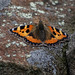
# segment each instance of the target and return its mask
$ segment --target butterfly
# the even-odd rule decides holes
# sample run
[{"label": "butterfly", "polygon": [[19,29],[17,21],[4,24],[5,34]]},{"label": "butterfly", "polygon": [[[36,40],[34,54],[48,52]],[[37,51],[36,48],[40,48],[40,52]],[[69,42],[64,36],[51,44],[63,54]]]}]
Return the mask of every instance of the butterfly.
[{"label": "butterfly", "polygon": [[26,39],[26,41],[30,42],[32,44],[39,44],[37,45],[41,44],[45,44],[49,45],[54,44],[63,39],[67,37],[67,34],[56,28],[51,26],[46,26],[48,25],[42,24],[44,23],[40,20],[38,25],[24,25],[14,28],[13,28],[9,30],[13,33],[15,33],[22,37]]}]

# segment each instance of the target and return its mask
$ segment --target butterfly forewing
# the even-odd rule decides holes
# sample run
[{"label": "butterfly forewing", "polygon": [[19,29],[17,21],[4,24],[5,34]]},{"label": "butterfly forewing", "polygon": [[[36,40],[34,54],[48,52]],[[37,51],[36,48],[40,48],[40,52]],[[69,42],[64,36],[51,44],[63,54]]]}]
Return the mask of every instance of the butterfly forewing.
[{"label": "butterfly forewing", "polygon": [[15,27],[17,28],[10,29],[10,31],[19,35],[23,37],[26,37],[31,31],[33,27],[33,25],[22,25],[24,26]]}]

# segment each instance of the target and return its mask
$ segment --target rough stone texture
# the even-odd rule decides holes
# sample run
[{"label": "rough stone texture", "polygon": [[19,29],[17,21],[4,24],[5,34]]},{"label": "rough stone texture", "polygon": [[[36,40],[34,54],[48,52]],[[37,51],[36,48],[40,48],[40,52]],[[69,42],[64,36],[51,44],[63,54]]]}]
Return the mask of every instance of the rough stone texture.
[{"label": "rough stone texture", "polygon": [[[20,65],[16,65],[15,63],[9,63],[9,62],[8,63],[0,62],[0,75],[38,75],[39,74],[39,75],[44,75],[44,72],[40,70],[42,70],[35,67],[33,68],[33,67],[28,67],[28,66],[26,66],[25,67]],[[27,68],[26,68],[27,67]]]},{"label": "rough stone texture", "polygon": [[0,0],[0,9],[1,11],[4,7],[8,6],[9,3],[10,5],[11,0]]},{"label": "rough stone texture", "polygon": [[70,75],[75,75],[75,32],[71,35],[71,39],[69,43],[69,47],[67,53],[67,58],[69,67]]},{"label": "rough stone texture", "polygon": [[[75,55],[75,20],[75,1],[73,0],[69,0],[65,1],[61,0],[26,0],[11,0],[11,4],[9,6],[10,0],[0,0],[0,3],[3,2],[0,9],[0,61],[3,61],[1,62],[0,63],[0,74],[2,75],[11,75],[12,72],[12,75],[17,75],[19,71],[21,75],[27,74],[31,75],[69,75],[69,71],[70,71],[70,75],[75,75],[75,61],[74,63]],[[26,41],[16,35],[11,34],[9,30],[14,27],[16,27],[25,24],[33,24],[38,23],[39,19],[41,19],[46,25],[50,25],[55,27],[59,29],[61,29],[66,33],[67,33],[69,37],[69,41],[67,45],[66,41],[65,44],[60,42],[59,43],[59,44],[54,45],[46,47],[42,47],[36,46],[38,47],[33,47],[33,46],[25,42]],[[15,66],[16,63],[18,66],[15,67]],[[23,68],[23,66],[24,66],[26,67]],[[6,3],[6,5],[5,5],[5,1]],[[15,70],[14,68],[15,68],[17,69]],[[13,65],[14,65],[14,67],[12,66]],[[30,67],[29,69],[27,68]],[[3,4],[4,6],[2,6]],[[13,64],[14,62],[15,64]],[[20,64],[20,68],[19,66]],[[7,63],[4,63],[5,62]],[[21,67],[22,66],[22,69]],[[4,73],[5,71],[5,74]]]}]

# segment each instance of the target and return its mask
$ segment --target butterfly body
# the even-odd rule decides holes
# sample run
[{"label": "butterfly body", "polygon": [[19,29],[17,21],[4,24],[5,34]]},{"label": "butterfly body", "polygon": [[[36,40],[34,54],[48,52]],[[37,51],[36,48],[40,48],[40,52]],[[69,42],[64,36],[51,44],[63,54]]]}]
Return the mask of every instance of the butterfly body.
[{"label": "butterfly body", "polygon": [[12,32],[17,34],[22,37],[23,37],[27,40],[33,44],[33,43],[36,44],[53,44],[59,41],[60,40],[61,40],[67,37],[67,35],[63,32],[62,31],[57,29],[57,28],[49,26],[44,25],[42,21],[41,22],[40,20],[38,25],[26,25],[20,26],[9,30]]}]

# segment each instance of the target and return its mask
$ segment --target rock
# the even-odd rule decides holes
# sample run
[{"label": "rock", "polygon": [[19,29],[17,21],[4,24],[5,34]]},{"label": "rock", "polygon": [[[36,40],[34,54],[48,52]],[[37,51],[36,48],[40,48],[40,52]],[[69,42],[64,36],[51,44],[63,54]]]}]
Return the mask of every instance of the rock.
[{"label": "rock", "polygon": [[10,4],[11,0],[0,0],[0,10],[2,10],[2,9]]}]

